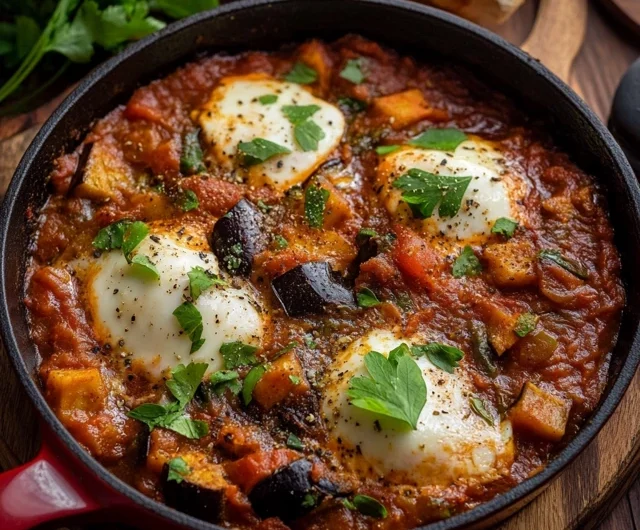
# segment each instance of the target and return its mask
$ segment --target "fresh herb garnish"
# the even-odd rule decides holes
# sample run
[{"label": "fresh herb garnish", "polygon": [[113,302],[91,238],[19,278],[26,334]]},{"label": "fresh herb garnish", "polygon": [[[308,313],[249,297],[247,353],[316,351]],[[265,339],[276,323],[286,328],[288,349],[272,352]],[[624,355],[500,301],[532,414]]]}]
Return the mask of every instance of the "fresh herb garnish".
[{"label": "fresh herb garnish", "polygon": [[467,135],[458,129],[449,128],[447,129],[430,129],[424,132],[417,137],[409,141],[407,144],[426,149],[448,151],[455,150],[459,144],[467,140]]},{"label": "fresh herb garnish", "polygon": [[584,280],[588,279],[589,273],[585,265],[576,260],[566,257],[556,250],[549,250],[545,249],[538,252],[538,257],[541,261],[545,260],[552,261],[577,277]]},{"label": "fresh herb garnish", "polygon": [[191,363],[185,367],[181,363],[172,372],[173,378],[166,383],[168,388],[176,400],[164,406],[150,403],[143,404],[128,412],[128,416],[144,423],[152,430],[156,427],[166,428],[192,439],[200,438],[208,433],[208,424],[202,421],[190,419],[184,415],[185,407],[192,399],[208,366],[206,363]]},{"label": "fresh herb garnish", "polygon": [[377,500],[369,496],[368,495],[354,495],[353,500],[343,499],[342,502],[345,507],[350,510],[356,510],[365,515],[380,519],[386,518],[388,514],[386,507]]},{"label": "fresh herb garnish", "polygon": [[384,145],[382,146],[378,146],[375,150],[378,155],[383,156],[390,154],[399,150],[402,147],[399,145]]},{"label": "fresh herb garnish", "polygon": [[301,507],[308,509],[312,508],[316,506],[318,500],[315,494],[309,493],[305,494],[305,495],[301,504]]},{"label": "fresh herb garnish", "polygon": [[305,194],[305,217],[309,226],[313,228],[321,228],[323,225],[325,207],[331,193],[326,189],[312,184],[307,187]]},{"label": "fresh herb garnish", "polygon": [[288,437],[286,443],[287,447],[294,450],[303,451],[304,449],[304,445],[300,439],[300,438],[295,435],[296,434],[291,433]]},{"label": "fresh herb garnish", "polygon": [[367,288],[363,288],[357,292],[357,302],[358,306],[365,308],[375,307],[381,303],[377,296],[371,289]]},{"label": "fresh herb garnish", "polygon": [[195,302],[199,297],[202,292],[215,285],[224,287],[228,285],[226,281],[223,280],[218,276],[206,270],[199,266],[196,266],[187,273],[189,280],[190,293],[191,299]]},{"label": "fresh herb garnish", "polygon": [[122,243],[122,251],[128,263],[132,264],[132,251],[142,242],[149,232],[148,226],[143,222],[139,221],[135,221],[126,229]]},{"label": "fresh herb garnish", "polygon": [[514,333],[520,337],[524,337],[533,331],[537,325],[538,319],[536,315],[527,312],[520,315],[517,320],[514,329]]},{"label": "fresh herb garnish", "polygon": [[325,134],[319,126],[309,118],[321,108],[317,105],[309,105],[303,106],[287,105],[282,107],[282,111],[287,118],[294,126],[294,136],[299,147],[304,151],[310,151],[317,150],[318,146],[318,142],[324,138]]},{"label": "fresh herb garnish", "polygon": [[278,101],[278,96],[274,94],[267,94],[258,97],[258,101],[262,104],[265,105],[269,105],[274,103]]},{"label": "fresh herb garnish", "polygon": [[340,73],[340,77],[349,81],[355,84],[359,84],[363,82],[366,78],[362,70],[363,60],[362,58],[348,60],[344,68]]},{"label": "fresh herb garnish", "polygon": [[393,186],[402,190],[402,199],[410,205],[414,216],[421,218],[427,218],[431,216],[436,206],[440,204],[438,212],[441,217],[453,217],[458,213],[465,193],[473,177],[454,177],[437,175],[413,168],[393,182]]},{"label": "fresh herb garnish", "polygon": [[263,376],[267,369],[262,365],[257,365],[252,368],[248,373],[244,380],[242,391],[242,395],[244,404],[247,405],[252,401],[252,397],[253,391],[255,387],[258,382]]},{"label": "fresh herb garnish", "polygon": [[482,266],[476,255],[475,255],[471,246],[468,245],[464,247],[461,253],[454,262],[452,269],[452,273],[455,278],[460,278],[464,276],[474,276],[479,275],[482,271]]},{"label": "fresh herb garnish", "polygon": [[206,172],[206,167],[203,161],[203,152],[199,140],[199,134],[200,130],[197,129],[186,134],[183,141],[182,153],[180,160],[180,171],[186,175],[191,175]]},{"label": "fresh herb garnish", "polygon": [[484,401],[476,396],[472,396],[469,401],[472,411],[485,421],[489,426],[494,426],[494,420],[491,414],[488,410]]},{"label": "fresh herb garnish", "polygon": [[275,245],[276,249],[280,250],[284,249],[288,247],[288,242],[284,237],[280,235],[276,235],[273,240]]},{"label": "fresh herb garnish", "polygon": [[[149,231],[148,227],[144,222],[138,221],[120,220],[100,230],[93,241],[93,246],[98,249],[103,250],[108,250],[121,249],[128,263],[132,265],[132,253],[147,235]],[[141,257],[137,263],[144,267],[151,268],[147,266],[152,262],[145,262]],[[157,270],[154,269],[156,274]]]},{"label": "fresh herb garnish", "polygon": [[173,481],[177,483],[181,483],[184,479],[191,471],[191,469],[183,458],[179,457],[171,459],[168,463],[168,470],[167,481]]},{"label": "fresh herb garnish", "polygon": [[491,232],[497,234],[501,235],[508,239],[514,236],[516,230],[519,225],[518,222],[512,220],[508,218],[502,217],[497,219],[492,228]]},{"label": "fresh herb garnish", "polygon": [[464,356],[463,352],[455,347],[440,343],[433,342],[425,345],[415,345],[411,347],[412,354],[418,357],[425,355],[430,360],[433,365],[449,373],[453,373],[455,368],[459,366],[459,362]]},{"label": "fresh herb garnish", "polygon": [[176,308],[173,313],[181,327],[192,342],[190,352],[191,354],[199,350],[206,340],[201,337],[203,330],[202,315],[193,303],[186,301]]},{"label": "fresh herb garnish", "polygon": [[262,212],[265,213],[265,214],[270,212],[273,208],[273,206],[271,206],[265,203],[261,200],[258,200],[257,205]]},{"label": "fresh herb garnish", "polygon": [[286,80],[293,83],[304,84],[312,84],[317,80],[318,76],[317,72],[312,68],[303,63],[298,61],[295,64],[292,69],[285,77]]},{"label": "fresh herb garnish", "polygon": [[258,361],[255,354],[258,349],[257,347],[246,344],[236,340],[235,342],[223,343],[220,348],[220,352],[223,357],[225,369],[232,369],[243,366],[250,365],[255,365]]},{"label": "fresh herb garnish", "polygon": [[179,199],[179,205],[182,210],[186,212],[191,211],[199,207],[199,201],[197,195],[191,190],[186,190],[183,195]]},{"label": "fresh herb garnish", "polygon": [[289,380],[295,385],[299,385],[301,381],[301,380],[298,376],[294,375],[289,375]]},{"label": "fresh herb garnish", "polygon": [[317,343],[314,341],[312,337],[308,336],[307,335],[304,339],[305,344],[307,348],[312,349],[316,349],[317,347]]},{"label": "fresh herb garnish", "polygon": [[354,112],[361,112],[367,108],[367,102],[354,98],[346,97],[342,97],[338,99],[338,105],[346,108]]},{"label": "fresh herb garnish", "polygon": [[242,264],[242,259],[243,251],[242,244],[239,242],[229,247],[228,252],[222,259],[224,265],[228,271],[232,273],[238,269],[239,269]]},{"label": "fresh herb garnish", "polygon": [[308,119],[318,111],[320,110],[320,106],[316,105],[286,105],[282,107],[282,111],[285,116],[293,125],[297,125],[304,122]]},{"label": "fresh herb garnish", "polygon": [[271,359],[271,361],[273,361],[292,350],[300,344],[296,341],[291,341],[284,347],[275,353],[275,354]]},{"label": "fresh herb garnish", "polygon": [[227,388],[235,395],[239,394],[242,388],[242,384],[240,381],[238,372],[231,370],[222,370],[215,372],[211,375],[210,380],[212,386],[212,390],[218,395],[222,395]]},{"label": "fresh herb garnish", "polygon": [[291,153],[290,149],[265,139],[260,138],[256,138],[248,142],[240,142],[238,146],[238,150],[242,156],[242,165],[247,166],[252,166],[264,162],[269,159],[278,155]]},{"label": "fresh herb garnish", "polygon": [[364,362],[368,372],[369,376],[359,376],[351,378],[347,394],[353,406],[384,416],[395,419],[416,430],[419,417],[427,398],[427,388],[420,368],[410,355],[397,348],[389,354],[388,359],[378,352],[372,351],[365,355]]},{"label": "fresh herb garnish", "polygon": [[146,256],[141,254],[136,254],[131,260],[131,265],[133,269],[138,272],[141,276],[152,279],[159,279],[160,277],[159,271],[157,269],[155,264]]},{"label": "fresh herb garnish", "polygon": [[378,235],[377,231],[371,228],[361,228],[358,233],[356,237],[356,242],[361,243],[365,242],[368,239],[374,237],[378,237]]}]

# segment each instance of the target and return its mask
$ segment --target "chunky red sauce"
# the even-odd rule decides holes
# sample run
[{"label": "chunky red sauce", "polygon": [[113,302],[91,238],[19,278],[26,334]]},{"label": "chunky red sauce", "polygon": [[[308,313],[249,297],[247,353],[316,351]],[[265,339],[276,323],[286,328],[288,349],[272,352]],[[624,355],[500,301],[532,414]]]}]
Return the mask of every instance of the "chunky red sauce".
[{"label": "chunky red sauce", "polygon": [[[625,296],[619,275],[620,264],[602,195],[592,177],[584,173],[508,100],[454,65],[417,62],[359,37],[349,36],[332,43],[311,42],[276,53],[252,52],[204,57],[136,91],[128,102],[98,122],[75,152],[59,157],[49,178],[54,191],[41,213],[26,286],[32,336],[42,357],[39,373],[48,402],[74,437],[109,470],[151,497],[208,520],[241,528],[409,528],[467,510],[537,473],[576,431],[601,398]],[[227,284],[248,289],[266,317],[255,360],[264,372],[247,400],[230,389],[216,392],[208,374],[181,414],[206,425],[206,434],[191,437],[156,424],[152,429],[128,414],[141,405],[176,402],[164,382],[172,377],[169,369],[159,378],[129,349],[127,340],[108,339],[91,306],[99,303],[88,293],[86,267],[120,250],[96,249],[92,242],[100,230],[123,218],[158,228],[162,219],[178,233],[194,251],[210,252],[212,227],[244,197],[260,215],[262,243],[243,278],[232,255],[218,273]],[[355,341],[380,328],[408,338],[418,336],[456,348],[465,355],[453,371],[427,381],[427,405],[440,399],[433,389],[465,376],[464,408],[472,398],[485,409],[483,422],[511,424],[510,454],[501,468],[483,474],[429,475],[420,480],[367,467],[367,452],[335,440],[323,404],[325,388],[348,377],[332,364]],[[215,147],[201,131],[199,139],[206,167],[194,172],[181,167],[188,135],[197,128],[213,92],[223,78],[263,74],[262,79],[282,80],[299,61],[315,72],[315,79],[302,88],[342,110],[346,132],[309,178],[288,189],[253,180],[216,162]],[[402,215],[387,204],[390,182],[406,169],[392,165],[398,153],[376,154],[378,145],[402,145],[431,128],[456,128],[497,153],[504,168],[493,181],[517,179],[519,189],[510,193],[511,220],[519,224],[512,234],[489,233],[468,243],[476,268],[464,275],[451,273],[466,244],[449,237],[457,229],[453,220],[436,233],[406,208]],[[288,317],[271,284],[284,274],[310,262],[327,262],[348,293],[374,293],[373,308],[339,303],[308,314],[303,286],[293,304],[305,314]],[[305,210],[309,186],[329,192],[319,226],[313,227]],[[340,76],[349,61],[358,60],[364,80]],[[477,407],[461,421],[473,432],[480,430]],[[237,385],[246,385],[251,362],[235,367]],[[297,498],[269,498],[278,489],[302,488]],[[188,189],[195,194],[198,206],[184,212]],[[406,432],[376,421],[376,433]],[[303,477],[304,486],[276,485],[277,477],[285,481]],[[484,204],[461,204],[461,208],[484,214]],[[362,506],[362,494],[373,498],[374,512]],[[135,331],[135,313],[123,310]],[[447,432],[439,434],[435,444],[447,444]],[[188,340],[181,362],[190,363]],[[436,410],[432,421],[453,410]],[[375,250],[363,251],[374,240]]]}]

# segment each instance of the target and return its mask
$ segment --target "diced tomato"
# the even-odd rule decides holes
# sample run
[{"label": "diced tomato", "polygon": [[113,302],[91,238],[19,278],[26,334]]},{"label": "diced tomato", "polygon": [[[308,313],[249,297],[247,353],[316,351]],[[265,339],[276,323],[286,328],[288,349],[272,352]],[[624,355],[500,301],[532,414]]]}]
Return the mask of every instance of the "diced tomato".
[{"label": "diced tomato", "polygon": [[226,464],[225,468],[231,481],[241,487],[243,491],[248,492],[259,482],[280,468],[292,462],[301,458],[301,454],[295,451],[287,449],[277,449],[279,450],[257,452],[233,462]]},{"label": "diced tomato", "polygon": [[441,270],[442,264],[438,255],[431,249],[426,244],[418,235],[411,230],[396,224],[393,229],[397,237],[397,242],[393,250],[393,256],[396,264],[405,277],[414,283],[429,290],[434,290],[436,286],[435,280]]},{"label": "diced tomato", "polygon": [[214,178],[196,176],[182,179],[183,189],[191,190],[197,195],[201,208],[216,216],[222,216],[236,204],[243,196],[243,188],[236,184]]}]

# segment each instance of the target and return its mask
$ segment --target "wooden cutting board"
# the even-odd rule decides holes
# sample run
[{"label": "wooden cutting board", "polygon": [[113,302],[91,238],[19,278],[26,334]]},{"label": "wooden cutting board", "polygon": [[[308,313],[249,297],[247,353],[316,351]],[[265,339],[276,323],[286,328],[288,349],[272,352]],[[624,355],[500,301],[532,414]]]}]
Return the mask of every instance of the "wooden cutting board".
[{"label": "wooden cutting board", "polygon": [[[535,500],[501,526],[500,530],[564,530],[596,528],[609,511],[627,491],[640,467],[640,373],[638,373],[614,415],[587,449]],[[584,40],[587,15],[587,0],[541,0],[536,8],[535,2],[529,1],[523,11],[529,10],[527,25],[524,12],[522,17],[499,31],[515,42],[522,42],[513,33],[529,34],[522,47],[571,84],[602,115],[608,110],[602,107],[602,95],[593,91],[593,86],[584,82],[592,75],[590,70],[583,70],[581,75],[572,75],[572,64]],[[21,388],[6,356],[0,353],[0,470],[12,467],[32,457],[39,444],[36,414]],[[24,151],[37,131],[36,125],[0,143],[0,196],[4,193],[15,167]],[[613,530],[626,530],[634,527],[628,515],[607,527]],[[594,30],[592,22],[603,24],[591,11],[590,32]],[[611,86],[604,101],[608,106],[612,93]],[[532,30],[529,23],[537,15]],[[602,28],[596,26],[596,30],[601,34]],[[632,52],[628,58],[628,62],[634,57]]]}]

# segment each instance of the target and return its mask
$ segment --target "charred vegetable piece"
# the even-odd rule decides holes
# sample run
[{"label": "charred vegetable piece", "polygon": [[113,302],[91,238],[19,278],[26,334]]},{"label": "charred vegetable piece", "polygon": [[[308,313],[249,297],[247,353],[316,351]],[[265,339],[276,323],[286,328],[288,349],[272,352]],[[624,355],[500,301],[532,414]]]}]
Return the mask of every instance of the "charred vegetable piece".
[{"label": "charred vegetable piece", "polygon": [[493,377],[497,374],[497,367],[493,359],[493,353],[489,344],[486,328],[482,322],[476,321],[471,321],[469,325],[472,343],[472,352],[477,363],[486,374]]},{"label": "charred vegetable piece", "polygon": [[312,314],[320,314],[325,312],[328,306],[346,306],[350,308],[357,308],[353,292],[344,285],[338,275],[334,273],[326,262],[309,262],[295,267],[284,274],[274,279],[272,283],[273,290],[288,316],[297,317]]},{"label": "charred vegetable piece", "polygon": [[532,367],[538,366],[547,362],[554,353],[557,348],[558,344],[557,338],[544,330],[541,330],[532,334],[528,335],[518,342],[512,351],[513,356],[517,358],[519,362],[527,366]]},{"label": "charred vegetable piece", "polygon": [[250,272],[254,256],[266,248],[267,242],[261,229],[263,221],[263,215],[252,203],[245,199],[241,199],[237,204],[215,223],[211,239],[211,246],[221,265],[232,274],[247,276]]},{"label": "charred vegetable piece", "polygon": [[229,485],[224,477],[221,466],[208,462],[204,455],[196,454],[188,454],[180,457],[181,466],[177,470],[172,468],[172,463],[179,459],[174,459],[164,464],[161,479],[163,486],[163,492],[167,505],[195,517],[211,522],[217,522],[222,512],[225,488]]},{"label": "charred vegetable piece", "polygon": [[[311,511],[318,503],[322,494],[316,487],[311,479],[311,472],[313,465],[309,460],[300,459],[277,471],[272,475],[258,483],[248,495],[255,512],[262,518],[275,517],[282,519],[285,523],[294,520]],[[323,482],[323,491],[329,489],[328,484]]]},{"label": "charred vegetable piece", "polygon": [[82,183],[84,179],[84,175],[85,171],[93,145],[93,143],[85,143],[78,157],[78,160],[75,171],[71,179],[68,190],[68,194],[70,193],[78,186]]}]

